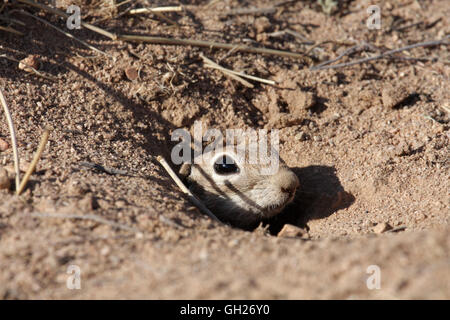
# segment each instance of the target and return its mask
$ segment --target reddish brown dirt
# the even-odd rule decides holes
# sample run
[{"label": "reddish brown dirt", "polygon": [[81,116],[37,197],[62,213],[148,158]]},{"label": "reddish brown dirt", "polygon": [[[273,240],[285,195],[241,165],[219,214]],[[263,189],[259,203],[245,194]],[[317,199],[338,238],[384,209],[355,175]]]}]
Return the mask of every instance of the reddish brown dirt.
[{"label": "reddish brown dirt", "polygon": [[[21,161],[30,163],[45,125],[53,128],[47,148],[24,194],[15,197],[13,190],[0,190],[0,299],[69,298],[251,298],[258,299],[349,298],[450,298],[449,157],[449,51],[446,45],[414,49],[397,55],[401,57],[421,57],[429,60],[384,59],[337,70],[311,71],[305,63],[289,58],[179,46],[142,44],[113,41],[87,30],[75,30],[73,34],[115,57],[95,56],[89,49],[35,20],[16,12],[9,15],[26,25],[13,27],[26,34],[22,37],[0,31],[0,53],[19,60],[33,54],[41,60],[39,71],[57,80],[48,80],[19,69],[18,63],[0,57],[0,85],[8,101],[17,130]],[[271,36],[274,32],[290,29],[317,43],[333,40],[309,51],[316,64],[334,57],[364,40],[382,51],[418,42],[442,38],[450,33],[448,1],[411,1],[379,2],[382,14],[382,30],[368,30],[366,25],[368,1],[347,1],[328,17],[314,1],[293,1],[266,15],[223,16],[224,12],[237,7],[270,7],[273,1],[224,1],[207,6],[202,1],[183,1],[186,12],[166,15],[182,26],[175,28],[153,16],[115,16],[125,9],[98,11],[86,2],[77,1],[85,20],[115,33],[147,34],[262,46],[305,53],[311,46],[290,35]],[[300,178],[301,186],[294,202],[276,219],[269,222],[267,230],[245,231],[216,223],[194,209],[153,157],[161,153],[169,160],[172,130],[181,127],[191,129],[195,120],[216,128],[279,128],[281,156]],[[279,82],[276,86],[256,84],[252,90],[201,64],[200,53],[229,68]],[[308,230],[303,238],[280,238],[275,236],[286,222]],[[51,217],[47,214],[101,217],[137,230],[123,230],[98,221]],[[70,290],[65,287],[70,264],[81,268],[81,290]],[[368,266],[380,266],[381,289],[369,290],[366,284]],[[83,161],[127,171],[128,175],[112,175],[82,166]],[[0,166],[13,166],[12,149],[0,150]],[[9,133],[3,113],[0,119],[0,140],[9,141]],[[63,28],[64,24],[53,16],[42,12],[38,15]],[[344,58],[341,62],[378,53],[363,52]],[[388,223],[392,230],[376,234],[381,223]],[[138,78],[130,81],[125,71],[134,78],[132,67],[140,71]],[[57,5],[64,9],[67,3],[61,0]]]}]

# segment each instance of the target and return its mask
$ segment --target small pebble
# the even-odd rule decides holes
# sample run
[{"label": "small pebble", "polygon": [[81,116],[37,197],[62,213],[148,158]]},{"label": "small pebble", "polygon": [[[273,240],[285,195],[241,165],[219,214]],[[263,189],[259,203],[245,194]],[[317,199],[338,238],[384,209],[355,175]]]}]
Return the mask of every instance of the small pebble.
[{"label": "small pebble", "polygon": [[305,230],[296,226],[289,224],[285,224],[281,230],[277,235],[277,237],[290,238],[301,238],[308,239],[309,237],[308,232]]},{"label": "small pebble", "polygon": [[144,234],[140,232],[139,232],[135,234],[135,238],[138,239],[143,239],[144,238]]},{"label": "small pebble", "polygon": [[385,108],[393,108],[403,101],[403,100],[407,98],[409,94],[409,91],[404,87],[398,86],[400,87],[394,87],[390,84],[386,84],[382,90],[382,101]]},{"label": "small pebble", "polygon": [[322,141],[322,137],[318,135],[314,136],[313,135],[313,140],[317,142]]},{"label": "small pebble", "polygon": [[0,152],[6,151],[9,147],[8,141],[7,143],[5,140],[4,140],[0,138]]},{"label": "small pebble", "polygon": [[263,16],[256,19],[255,18],[254,24],[255,30],[256,28],[257,33],[261,33],[269,29],[270,29],[271,25],[270,20],[266,17]]},{"label": "small pebble", "polygon": [[111,251],[110,247],[106,246],[102,248],[100,252],[100,254],[104,256],[108,255]]},{"label": "small pebble", "polygon": [[128,79],[132,81],[136,80],[138,77],[139,76],[138,71],[136,68],[132,67],[127,67],[129,68],[125,69],[125,73]]},{"label": "small pebble", "polygon": [[33,69],[38,70],[40,65],[40,63],[37,56],[35,55],[30,55],[20,61],[18,67],[20,69],[29,72],[33,71],[32,70],[30,67],[35,68]]},{"label": "small pebble", "polygon": [[304,141],[308,139],[308,137],[306,133],[302,131],[300,131],[296,136],[297,139],[301,141]]},{"label": "small pebble", "polygon": [[383,233],[393,228],[387,223],[379,223],[373,228],[373,232],[379,234]]}]

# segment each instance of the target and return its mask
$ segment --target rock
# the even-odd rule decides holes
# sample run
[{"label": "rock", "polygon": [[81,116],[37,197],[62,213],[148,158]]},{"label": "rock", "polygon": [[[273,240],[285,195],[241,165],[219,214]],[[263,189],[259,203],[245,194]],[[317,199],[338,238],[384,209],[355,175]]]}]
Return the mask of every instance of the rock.
[{"label": "rock", "polygon": [[102,256],[106,256],[110,254],[111,250],[109,246],[107,246],[103,247],[100,251],[100,253]]},{"label": "rock", "polygon": [[406,88],[402,87],[394,87],[390,84],[386,84],[382,90],[382,100],[384,107],[389,108],[393,108],[403,101],[404,100],[409,96],[409,92]]},{"label": "rock", "polygon": [[0,167],[0,190],[3,189],[9,189],[11,185],[11,182],[9,178],[8,172],[4,168]]},{"label": "rock", "polygon": [[254,26],[258,34],[264,32],[270,28],[271,26],[270,20],[266,17],[260,17],[256,19],[255,18]]},{"label": "rock", "polygon": [[31,67],[36,70],[38,70],[40,66],[40,63],[37,56],[35,55],[30,55],[20,61],[18,67],[20,69],[28,72],[32,72],[32,69],[29,67]]},{"label": "rock", "polygon": [[312,92],[308,92],[297,90],[285,90],[281,93],[282,97],[288,105],[290,113],[299,115],[303,114],[304,110],[312,107],[316,102],[316,98]]},{"label": "rock", "polygon": [[401,141],[396,147],[395,145],[394,151],[394,155],[397,156],[405,156],[410,154],[410,148],[409,144],[405,141]]},{"label": "rock", "polygon": [[302,131],[301,131],[295,136],[296,138],[297,139],[301,141],[304,141],[308,139],[309,138],[308,134]]},{"label": "rock", "polygon": [[315,135],[314,137],[313,135],[313,140],[317,142],[318,142],[322,141],[322,137],[319,135]]},{"label": "rock", "polygon": [[379,223],[373,228],[373,232],[379,234],[383,233],[393,228],[387,223]]},{"label": "rock", "polygon": [[308,232],[305,230],[296,226],[289,224],[285,224],[282,229],[277,235],[277,237],[290,238],[299,238],[308,239],[309,237]]},{"label": "rock", "polygon": [[9,143],[6,141],[0,138],[0,152],[6,151],[9,147]]},{"label": "rock", "polygon": [[134,67],[129,67],[125,69],[125,73],[128,79],[132,81],[136,80],[138,78],[139,74],[138,70]]}]

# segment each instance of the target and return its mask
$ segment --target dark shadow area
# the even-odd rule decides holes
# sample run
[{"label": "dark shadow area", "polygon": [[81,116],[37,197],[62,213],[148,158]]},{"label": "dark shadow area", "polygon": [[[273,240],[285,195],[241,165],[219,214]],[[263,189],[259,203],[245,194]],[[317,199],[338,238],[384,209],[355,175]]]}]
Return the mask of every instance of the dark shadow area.
[{"label": "dark shadow area", "polygon": [[310,220],[326,218],[341,209],[349,207],[353,203],[355,199],[353,195],[345,191],[335,173],[335,168],[326,166],[311,166],[302,168],[291,168],[298,177],[300,181],[300,186],[292,203],[287,206],[284,211],[275,217],[265,222],[269,225],[269,230],[272,235],[276,235],[282,228],[286,224],[290,224],[307,229],[307,222]]},{"label": "dark shadow area", "polygon": [[[263,221],[264,225],[269,227],[269,232],[273,235],[277,235],[286,223],[307,229],[307,222],[311,220],[325,218],[331,215],[337,211],[348,207],[353,203],[355,199],[353,195],[345,191],[336,175],[334,167],[322,166],[310,166],[303,168],[294,168],[292,169],[298,177],[300,181],[300,187],[297,191],[294,200],[281,213],[270,219]],[[205,192],[202,187],[191,183],[192,191],[201,198],[212,212],[217,215],[220,220],[234,227],[249,231],[253,231],[261,223],[255,220],[247,220],[244,215],[240,216],[237,211],[230,210],[234,212],[232,217],[227,213],[221,213],[221,209],[230,201],[230,196],[222,191],[208,175],[199,168],[201,173],[214,189],[216,193]],[[260,206],[230,184],[227,186],[229,191],[238,196],[245,202],[256,209]]]},{"label": "dark shadow area", "polygon": [[418,93],[413,93],[409,95],[404,99],[391,108],[396,109],[401,109],[407,107],[413,106],[414,104],[420,100],[420,94]]},{"label": "dark shadow area", "polygon": [[316,96],[316,101],[312,106],[307,109],[309,109],[311,113],[318,114],[318,115],[325,111],[327,108],[326,104],[329,100],[329,99],[322,97]]}]

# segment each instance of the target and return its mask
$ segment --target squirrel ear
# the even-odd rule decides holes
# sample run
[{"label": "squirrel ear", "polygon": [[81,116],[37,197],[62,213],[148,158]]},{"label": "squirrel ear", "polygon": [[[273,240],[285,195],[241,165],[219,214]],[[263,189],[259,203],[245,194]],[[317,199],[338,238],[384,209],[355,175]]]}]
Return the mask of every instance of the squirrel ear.
[{"label": "squirrel ear", "polygon": [[183,163],[179,171],[180,178],[184,180],[190,175],[191,171],[191,164],[189,163]]}]

